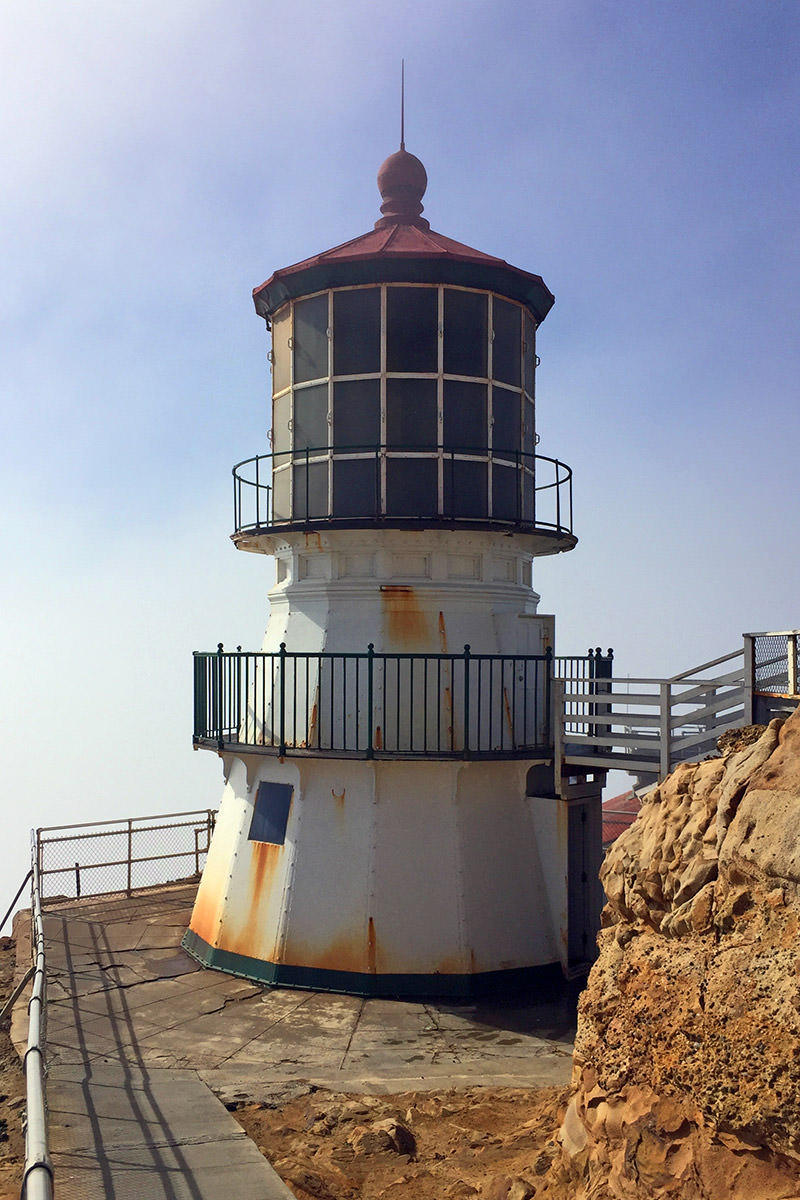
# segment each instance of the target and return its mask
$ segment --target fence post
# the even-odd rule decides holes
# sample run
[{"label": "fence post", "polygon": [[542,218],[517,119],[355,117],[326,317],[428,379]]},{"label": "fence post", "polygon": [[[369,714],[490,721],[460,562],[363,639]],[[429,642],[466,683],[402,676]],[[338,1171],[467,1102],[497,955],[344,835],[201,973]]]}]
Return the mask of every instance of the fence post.
[{"label": "fence post", "polygon": [[284,758],[286,754],[285,727],[285,676],[286,644],[282,642],[279,649],[279,704],[280,708],[279,731],[279,756]]},{"label": "fence post", "polygon": [[43,845],[41,836],[42,828],[37,828],[35,832],[36,856],[36,874],[38,877],[40,898],[44,899],[44,892],[43,879],[45,874],[44,865],[44,856]]},{"label": "fence post", "polygon": [[367,650],[367,690],[368,688],[367,703],[368,737],[366,755],[367,759],[372,759],[374,755],[373,711],[374,683],[373,670],[374,672],[374,644],[369,642]]},{"label": "fence post", "polygon": [[755,640],[753,636],[745,634],[743,645],[743,723],[748,726],[755,722],[754,702],[755,682]]},{"label": "fence post", "polygon": [[132,823],[132,819],[128,817],[127,826],[127,885],[126,892],[129,897],[132,891],[132,844],[133,838]]},{"label": "fence post", "polygon": [[671,683],[663,680],[660,684],[659,731],[660,744],[659,749],[659,771],[661,781],[669,774],[671,766]]},{"label": "fence post", "polygon": [[[469,671],[470,661],[470,645],[465,643],[463,656],[464,664],[464,744],[462,753],[466,757],[469,751],[470,700],[470,675]],[[478,699],[480,701],[480,695]]]}]

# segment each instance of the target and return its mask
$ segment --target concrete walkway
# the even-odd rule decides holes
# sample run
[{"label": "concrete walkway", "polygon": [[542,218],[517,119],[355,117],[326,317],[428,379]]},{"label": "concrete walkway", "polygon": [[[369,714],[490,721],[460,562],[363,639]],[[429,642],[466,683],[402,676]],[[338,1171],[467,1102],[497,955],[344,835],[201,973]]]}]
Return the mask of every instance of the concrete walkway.
[{"label": "concrete walkway", "polygon": [[[46,910],[50,1127],[59,1198],[229,1200],[231,1192],[265,1200],[291,1195],[220,1102],[247,1099],[276,1102],[302,1084],[356,1092],[395,1092],[476,1084],[526,1086],[566,1083],[570,1074],[576,991],[566,987],[556,996],[494,1002],[424,1002],[379,1000],[290,990],[274,990],[200,967],[179,948],[196,892],[193,885],[164,888],[129,898],[93,898]],[[24,1010],[18,1006],[11,1032],[18,1045],[26,1038]]]}]

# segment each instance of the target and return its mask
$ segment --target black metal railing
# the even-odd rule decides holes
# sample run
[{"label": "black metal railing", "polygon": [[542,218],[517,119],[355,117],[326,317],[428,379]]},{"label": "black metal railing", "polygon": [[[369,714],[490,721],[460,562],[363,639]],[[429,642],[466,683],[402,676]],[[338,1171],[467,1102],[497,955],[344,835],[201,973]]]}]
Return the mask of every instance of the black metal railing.
[{"label": "black metal railing", "polygon": [[606,656],[600,647],[589,650],[587,656],[560,656],[554,660],[554,669],[556,677],[564,681],[566,694],[569,698],[564,701],[563,716],[565,736],[574,733],[589,737],[602,730],[603,721],[596,722],[591,718],[606,717],[611,711],[611,705],[597,698],[610,692],[613,667],[613,649],[609,648]]},{"label": "black metal railing", "polygon": [[[365,520],[377,523],[462,523],[520,528],[556,537],[572,537],[572,469],[557,459],[517,450],[415,445],[380,445],[310,447],[256,456],[233,466],[235,533],[246,533],[298,525],[352,525]],[[391,473],[397,464],[427,461],[437,462],[436,480],[418,497],[406,486],[393,488]],[[460,471],[488,468],[479,483],[461,476]],[[357,463],[364,466],[357,480],[353,473]],[[337,470],[351,472],[339,482]]]},{"label": "black metal railing", "polygon": [[388,654],[376,652],[371,644],[364,653],[294,653],[282,645],[278,653],[225,652],[221,644],[216,653],[194,653],[194,745],[212,748],[244,747],[281,756],[305,755],[371,758],[508,758],[540,754],[552,747],[550,690],[552,674],[552,655],[529,656],[473,654],[468,645],[461,654]]}]

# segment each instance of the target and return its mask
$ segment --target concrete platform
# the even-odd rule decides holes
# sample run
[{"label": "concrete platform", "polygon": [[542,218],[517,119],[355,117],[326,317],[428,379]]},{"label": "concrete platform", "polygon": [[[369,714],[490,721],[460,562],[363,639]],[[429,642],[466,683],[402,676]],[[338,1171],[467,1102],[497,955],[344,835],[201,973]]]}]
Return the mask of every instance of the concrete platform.
[{"label": "concrete platform", "polygon": [[[556,995],[475,1002],[411,1002],[270,989],[201,967],[179,948],[193,904],[195,886],[175,886],[135,895],[74,901],[46,909],[49,1083],[52,1147],[60,1196],[213,1200],[230,1194],[232,1177],[238,1193],[269,1199],[291,1195],[219,1101],[277,1099],[303,1083],[345,1091],[384,1093],[477,1084],[527,1086],[567,1083],[570,1074],[577,988],[566,984]],[[27,1035],[19,1007],[11,1032],[18,1044]]]}]

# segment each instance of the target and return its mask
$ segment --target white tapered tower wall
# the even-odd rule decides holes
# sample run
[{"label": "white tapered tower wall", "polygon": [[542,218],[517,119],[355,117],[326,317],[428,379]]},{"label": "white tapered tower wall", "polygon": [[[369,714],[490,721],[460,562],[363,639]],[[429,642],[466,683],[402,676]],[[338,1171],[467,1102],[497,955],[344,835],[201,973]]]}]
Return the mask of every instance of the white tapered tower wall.
[{"label": "white tapered tower wall", "polygon": [[335,531],[253,538],[247,548],[274,553],[277,566],[275,587],[269,592],[270,616],[262,649],[275,652],[283,641],[292,651],[348,653],[365,649],[369,641],[387,653],[460,653],[468,643],[476,653],[542,654],[553,641],[553,617],[536,615],[539,597],[532,587],[532,556],[529,537],[511,534],[500,538],[484,531]]},{"label": "white tapered tower wall", "polygon": [[[228,778],[213,846],[204,873],[190,929],[214,952],[214,961],[267,980],[298,985],[369,990],[430,991],[437,977],[444,992],[451,981],[485,973],[513,971],[565,961],[565,912],[561,905],[566,863],[565,829],[553,822],[556,802],[525,797],[525,762],[370,762],[303,759],[282,762],[253,756],[227,759]],[[283,845],[248,840],[257,793],[264,780],[291,785],[293,796]]]}]

